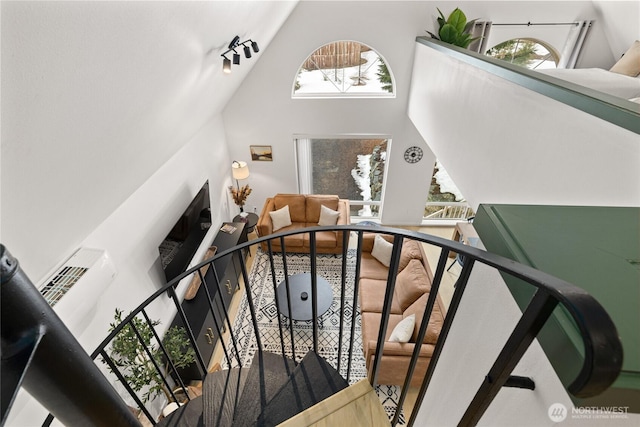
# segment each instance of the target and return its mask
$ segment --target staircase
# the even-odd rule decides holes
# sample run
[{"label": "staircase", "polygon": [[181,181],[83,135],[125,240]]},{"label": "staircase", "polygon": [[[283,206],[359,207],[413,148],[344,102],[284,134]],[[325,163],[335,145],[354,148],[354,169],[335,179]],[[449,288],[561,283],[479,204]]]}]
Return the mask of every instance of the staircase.
[{"label": "staircase", "polygon": [[289,358],[267,352],[257,352],[250,367],[219,371],[207,375],[203,385],[203,395],[192,400],[158,423],[162,427],[226,427],[275,426],[287,421],[287,426],[332,425],[330,416],[337,413],[343,421],[345,408],[349,402],[355,402],[357,414],[364,413],[363,425],[371,426],[372,414],[379,417],[375,425],[389,425],[389,421],[374,391],[366,380],[350,387],[335,369],[313,351],[309,351],[297,365]]}]

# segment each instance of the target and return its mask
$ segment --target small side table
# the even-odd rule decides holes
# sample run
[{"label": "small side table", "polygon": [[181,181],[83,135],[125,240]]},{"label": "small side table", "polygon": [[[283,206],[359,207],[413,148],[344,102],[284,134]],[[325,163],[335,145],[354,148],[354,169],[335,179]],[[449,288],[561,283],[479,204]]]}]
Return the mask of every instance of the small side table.
[{"label": "small side table", "polygon": [[246,227],[247,233],[250,233],[254,231],[255,226],[256,226],[259,219],[258,215],[254,213],[247,213],[247,217],[243,217],[240,215],[238,215],[233,218],[233,222],[242,222],[246,223]]}]

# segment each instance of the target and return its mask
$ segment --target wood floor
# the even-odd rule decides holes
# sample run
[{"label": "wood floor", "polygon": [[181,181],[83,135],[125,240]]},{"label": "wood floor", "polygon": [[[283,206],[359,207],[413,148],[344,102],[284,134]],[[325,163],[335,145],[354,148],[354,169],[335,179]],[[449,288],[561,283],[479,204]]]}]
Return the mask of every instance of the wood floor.
[{"label": "wood floor", "polygon": [[[460,269],[460,265],[454,265],[450,270],[444,274],[440,289],[440,295],[445,306],[448,307],[450,303],[454,288],[454,284],[457,279]],[[418,226],[412,227],[398,226],[395,228],[400,228],[449,239],[453,238],[454,226]],[[241,301],[244,290],[244,283],[241,276],[239,289],[234,296],[229,309],[229,315],[231,319],[234,319]],[[405,413],[405,417],[408,419],[415,404],[419,390],[416,388],[411,388],[408,392],[403,407]],[[423,244],[424,249],[433,273],[441,252],[438,247],[434,247],[430,245]],[[210,371],[216,369],[223,357],[223,352],[220,345],[218,345],[212,357],[209,367]],[[255,258],[256,246],[251,246],[251,255],[247,259],[247,271],[250,271],[252,263]],[[255,233],[249,233],[249,240],[257,238]],[[228,332],[223,335],[225,340],[228,340]]]}]

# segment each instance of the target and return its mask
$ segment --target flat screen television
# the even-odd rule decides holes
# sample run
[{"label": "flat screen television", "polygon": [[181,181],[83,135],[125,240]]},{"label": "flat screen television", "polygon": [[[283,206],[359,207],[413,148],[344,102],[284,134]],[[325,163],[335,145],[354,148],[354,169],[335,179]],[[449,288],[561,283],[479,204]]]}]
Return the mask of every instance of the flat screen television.
[{"label": "flat screen television", "polygon": [[211,218],[209,188],[207,181],[192,200],[160,245],[159,249],[162,266],[167,282],[171,281],[187,269],[194,255],[211,226]]}]

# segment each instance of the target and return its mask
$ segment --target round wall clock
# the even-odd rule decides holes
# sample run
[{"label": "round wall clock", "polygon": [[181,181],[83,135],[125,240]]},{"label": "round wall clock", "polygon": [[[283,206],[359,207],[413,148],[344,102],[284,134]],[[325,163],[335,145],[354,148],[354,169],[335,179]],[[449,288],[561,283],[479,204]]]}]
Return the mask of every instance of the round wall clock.
[{"label": "round wall clock", "polygon": [[409,163],[416,163],[420,161],[422,159],[423,155],[423,151],[420,147],[414,146],[413,146],[406,149],[404,155],[404,159]]}]

